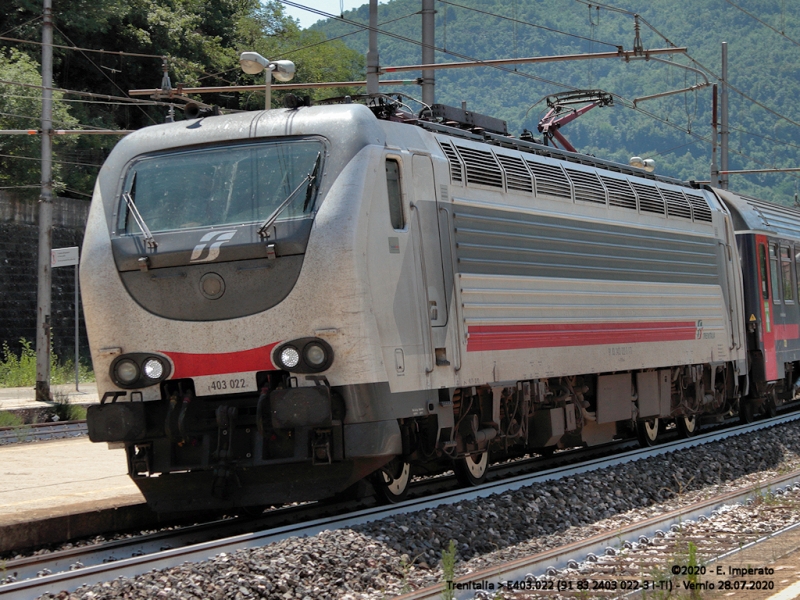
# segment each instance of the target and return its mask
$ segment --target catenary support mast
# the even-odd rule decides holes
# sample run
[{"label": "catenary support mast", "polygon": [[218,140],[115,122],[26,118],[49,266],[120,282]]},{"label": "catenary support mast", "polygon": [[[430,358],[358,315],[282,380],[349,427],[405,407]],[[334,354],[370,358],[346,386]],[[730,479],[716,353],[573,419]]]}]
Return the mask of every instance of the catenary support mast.
[{"label": "catenary support mast", "polygon": [[[728,43],[722,41],[721,68],[720,103],[720,171],[725,172],[729,171],[728,154],[729,130],[728,121]],[[728,189],[729,179],[727,173],[723,173],[720,179],[720,187],[723,189]]]},{"label": "catenary support mast", "polygon": [[[434,0],[422,0],[422,53],[421,60],[422,64],[433,64],[435,61],[434,49],[435,43],[435,19]],[[422,72],[422,102],[430,106],[435,103],[435,71],[431,69],[424,69]]]},{"label": "catenary support mast", "polygon": [[378,30],[378,0],[370,0],[369,5],[369,28],[366,77],[368,94],[377,94],[379,91],[379,57],[377,40]]},{"label": "catenary support mast", "polygon": [[53,35],[52,12],[52,0],[44,0],[43,14],[42,51],[42,112],[41,125],[42,135],[41,158],[41,191],[39,207],[39,237],[36,350],[37,360],[36,393],[37,400],[50,400],[51,296],[52,291],[51,268],[52,228],[52,80],[53,59],[52,50]]}]

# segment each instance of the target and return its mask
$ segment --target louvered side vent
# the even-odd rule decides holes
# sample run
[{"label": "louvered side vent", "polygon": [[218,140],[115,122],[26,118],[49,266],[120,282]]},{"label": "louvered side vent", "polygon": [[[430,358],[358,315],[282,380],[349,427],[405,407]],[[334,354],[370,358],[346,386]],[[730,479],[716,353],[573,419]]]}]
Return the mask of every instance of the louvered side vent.
[{"label": "louvered side vent", "polygon": [[712,223],[712,215],[711,210],[705,198],[701,195],[688,192],[685,192],[685,196],[692,206],[694,220],[697,221]]},{"label": "louvered side vent", "polygon": [[502,171],[492,152],[488,151],[470,148],[462,146],[456,144],[455,146],[464,163],[466,170],[466,181],[468,185],[481,185],[502,188],[504,187]]},{"label": "louvered side vent", "polygon": [[526,163],[533,174],[535,179],[535,194],[538,196],[547,195],[571,200],[572,196],[571,191],[571,187],[565,175],[560,167],[553,165],[532,162],[526,160]]},{"label": "louvered side vent", "polygon": [[667,211],[668,217],[677,217],[691,220],[691,206],[680,191],[670,190],[660,187],[659,189],[667,204]]},{"label": "louvered side vent", "polygon": [[606,205],[606,196],[604,188],[596,174],[568,168],[565,169],[573,184],[575,192],[575,199],[586,202],[597,203]]},{"label": "louvered side vent", "polygon": [[454,182],[463,182],[463,176],[461,163],[458,156],[450,143],[438,140],[441,147],[449,163],[450,167],[451,180]]},{"label": "louvered side vent", "polygon": [[625,180],[607,177],[601,175],[600,177],[608,191],[609,201],[609,205],[619,207],[637,210],[636,198],[628,181]]},{"label": "louvered side vent", "polygon": [[630,182],[639,197],[639,204],[640,212],[645,212],[657,214],[665,216],[665,204],[657,188],[635,182]]},{"label": "louvered side vent", "polygon": [[531,176],[522,159],[512,156],[496,153],[496,157],[502,166],[505,172],[507,189],[533,193],[533,182]]}]

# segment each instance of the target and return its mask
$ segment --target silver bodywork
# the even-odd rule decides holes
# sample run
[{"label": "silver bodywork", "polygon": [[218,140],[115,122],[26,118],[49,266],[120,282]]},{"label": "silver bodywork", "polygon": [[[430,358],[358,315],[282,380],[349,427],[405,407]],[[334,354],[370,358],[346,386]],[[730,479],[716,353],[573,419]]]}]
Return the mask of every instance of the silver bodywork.
[{"label": "silver bodywork", "polygon": [[[161,384],[140,388],[135,395],[115,384],[109,372],[114,359],[127,353],[152,352],[168,356],[234,356],[301,338],[318,338],[330,344],[336,358],[321,377],[343,400],[342,438],[344,460],[375,457],[367,472],[406,451],[401,430],[410,420],[435,418],[436,443],[441,445],[459,424],[452,402],[456,389],[490,389],[496,412],[504,390],[521,389],[520,384],[581,375],[625,373],[631,383],[635,373],[695,365],[728,365],[741,376],[747,372],[742,327],[741,275],[728,210],[709,192],[427,131],[411,125],[377,120],[365,106],[347,105],[261,112],[160,125],[129,135],[113,151],[98,177],[83,247],[81,273],[87,326],[99,391],[124,393],[119,401],[166,402]],[[130,296],[111,251],[126,168],[138,156],[185,147],[284,136],[317,136],[325,141],[324,171],[298,278],[286,297],[272,308],[238,318],[185,320],[156,316]],[[399,162],[405,227],[394,229],[389,211],[385,159]],[[669,417],[671,407],[642,410],[633,393],[601,408],[617,422],[657,414]],[[221,370],[192,377],[197,399],[221,400],[225,395],[202,392],[215,375],[252,377],[256,371]],[[315,388],[321,378],[292,375],[293,388]],[[276,370],[274,359],[256,370]],[[612,425],[597,442],[617,433]],[[215,270],[214,260],[196,268]],[[157,278],[157,268],[144,276]]]}]

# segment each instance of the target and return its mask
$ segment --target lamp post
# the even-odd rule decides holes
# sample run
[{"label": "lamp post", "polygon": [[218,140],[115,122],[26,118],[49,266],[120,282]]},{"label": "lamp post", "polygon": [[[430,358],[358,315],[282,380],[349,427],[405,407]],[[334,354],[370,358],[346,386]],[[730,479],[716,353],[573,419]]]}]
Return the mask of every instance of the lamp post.
[{"label": "lamp post", "polygon": [[265,109],[270,109],[271,101],[271,80],[273,76],[279,81],[284,82],[288,82],[294,77],[295,71],[295,66],[293,62],[288,60],[282,60],[270,61],[256,52],[243,52],[240,56],[240,64],[243,71],[249,74],[257,74],[266,70],[265,94],[266,92]]}]

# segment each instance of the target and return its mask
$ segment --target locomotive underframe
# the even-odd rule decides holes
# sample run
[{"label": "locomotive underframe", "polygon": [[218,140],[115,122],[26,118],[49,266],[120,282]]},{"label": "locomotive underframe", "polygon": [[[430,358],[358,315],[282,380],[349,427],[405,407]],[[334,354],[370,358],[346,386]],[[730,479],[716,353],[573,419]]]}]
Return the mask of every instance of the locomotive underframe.
[{"label": "locomotive underframe", "polygon": [[[292,378],[284,372],[261,372],[259,379],[261,392],[257,398],[251,395],[195,397],[191,380],[171,381],[162,386],[164,400],[153,402],[110,402],[92,408],[91,426],[93,438],[125,445],[130,473],[152,507],[160,512],[214,510],[253,505],[257,506],[330,497],[383,470],[392,479],[409,463],[416,473],[437,473],[450,469],[456,461],[490,452],[493,459],[549,452],[557,448],[600,444],[635,433],[638,423],[660,419],[668,421],[702,415],[707,418],[737,411],[738,382],[730,365],[723,363],[601,375],[582,375],[433,391],[428,394],[429,414],[390,421],[348,423],[347,413],[357,392],[344,388],[330,388],[322,378],[315,387],[291,387]],[[392,393],[381,398],[391,403]]]}]

